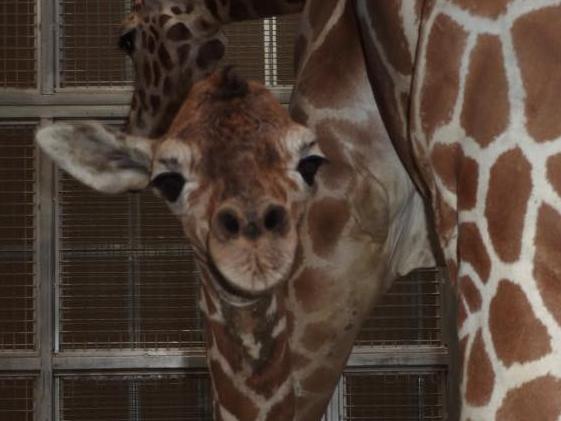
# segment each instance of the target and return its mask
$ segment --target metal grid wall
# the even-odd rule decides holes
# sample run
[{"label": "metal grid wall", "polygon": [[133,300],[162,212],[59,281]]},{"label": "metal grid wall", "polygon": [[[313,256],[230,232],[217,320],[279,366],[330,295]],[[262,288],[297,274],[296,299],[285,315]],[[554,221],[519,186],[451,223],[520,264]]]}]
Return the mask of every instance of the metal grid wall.
[{"label": "metal grid wall", "polygon": [[440,276],[437,270],[418,270],[405,277],[396,280],[390,289],[375,307],[370,317],[366,320],[356,341],[357,345],[373,346],[398,345],[426,345],[439,346],[443,345],[441,334]]},{"label": "metal grid wall", "polygon": [[0,420],[5,421],[34,421],[34,402],[35,378],[26,376],[16,376],[8,377],[0,376]]},{"label": "metal grid wall", "polygon": [[344,377],[345,390],[344,395],[344,421],[364,420],[373,421],[389,421],[446,420],[445,374],[443,371],[425,372],[380,371],[376,372],[347,373]]},{"label": "metal grid wall", "polygon": [[0,0],[0,88],[36,88],[37,65],[36,18],[36,0]]},{"label": "metal grid wall", "polygon": [[132,84],[133,74],[131,62],[117,47],[117,42],[121,21],[130,11],[132,0],[60,0],[59,5],[58,47],[59,59],[59,78],[58,87],[88,87],[111,86],[119,87]]},{"label": "metal grid wall", "polygon": [[59,187],[59,227],[60,236],[59,269],[61,282],[60,295],[60,345],[62,350],[83,349],[189,348],[203,346],[197,301],[198,283],[193,257],[178,220],[171,213],[164,203],[150,192],[117,196],[99,194],[85,187],[61,172]]},{"label": "metal grid wall", "polygon": [[34,253],[33,249],[35,237],[34,208],[35,204],[35,150],[32,141],[33,127],[25,125],[0,126],[0,194],[2,198],[0,202],[0,351],[13,350],[33,350],[35,346],[35,299],[36,293],[34,275]]},{"label": "metal grid wall", "polygon": [[66,376],[59,379],[60,385],[61,403],[59,417],[60,421],[127,421],[132,420],[155,421],[211,421],[210,382],[207,374],[200,372],[191,372],[187,375],[140,375],[118,376]]}]

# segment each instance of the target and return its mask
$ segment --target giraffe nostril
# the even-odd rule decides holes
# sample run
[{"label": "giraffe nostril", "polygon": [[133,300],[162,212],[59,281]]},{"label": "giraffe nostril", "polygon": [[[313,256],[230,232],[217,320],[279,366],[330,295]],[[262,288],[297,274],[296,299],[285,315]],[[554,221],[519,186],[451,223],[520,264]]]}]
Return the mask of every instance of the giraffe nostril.
[{"label": "giraffe nostril", "polygon": [[281,231],[286,224],[287,216],[286,210],[280,206],[272,206],[266,211],[264,219],[264,224],[265,228],[269,231]]},{"label": "giraffe nostril", "polygon": [[221,210],[218,215],[217,220],[220,227],[225,233],[231,236],[234,236],[238,234],[240,230],[240,224],[237,217],[233,211],[227,210]]}]

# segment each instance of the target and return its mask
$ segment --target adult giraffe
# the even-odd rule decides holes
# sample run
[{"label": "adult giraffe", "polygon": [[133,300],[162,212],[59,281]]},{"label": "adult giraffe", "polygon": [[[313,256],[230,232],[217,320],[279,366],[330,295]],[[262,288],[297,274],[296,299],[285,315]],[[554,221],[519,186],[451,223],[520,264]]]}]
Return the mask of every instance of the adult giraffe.
[{"label": "adult giraffe", "polygon": [[[558,95],[560,6],[559,1],[459,0],[374,2],[361,0],[354,3],[363,52],[371,81],[386,127],[406,168],[432,201],[436,224],[453,282],[459,285],[460,331],[463,347],[463,419],[557,419],[561,410],[560,335],[559,235],[559,143]],[[357,68],[338,55],[358,47],[344,19],[347,1],[307,2],[297,49],[300,64],[292,109],[295,116],[321,133],[323,125],[315,126],[322,106],[336,108],[339,101],[354,100],[355,92],[349,89],[333,92],[324,88],[345,85],[345,77]],[[528,406],[529,399],[541,396],[548,405]],[[226,24],[229,15],[221,13],[219,21]],[[216,2],[208,1],[209,11],[216,10]]]},{"label": "adult giraffe", "polygon": [[[193,243],[203,276],[201,305],[206,317],[209,366],[213,380],[216,418],[227,420],[315,420],[321,417],[346,361],[361,323],[376,299],[398,274],[433,265],[422,201],[398,159],[383,126],[369,86],[353,9],[343,2],[337,6],[314,43],[302,49],[297,96],[293,104],[317,135],[317,141],[328,161],[315,180],[316,189],[304,211],[293,210],[295,188],[283,186],[288,174],[301,191],[302,181],[293,170],[298,168],[304,181],[312,182],[316,161],[298,160],[306,157],[311,144],[306,130],[287,123],[278,106],[265,117],[256,117],[250,104],[232,102],[229,113],[216,113],[219,132],[241,144],[240,137],[259,141],[272,135],[274,148],[231,148],[223,141],[219,147],[194,147],[192,137],[213,143],[197,111],[212,92],[197,85],[169,130],[165,129],[195,80],[210,74],[223,52],[222,23],[296,10],[280,1],[272,2],[151,1],[137,2],[134,12],[126,21],[121,44],[134,59],[137,77],[127,136],[97,124],[57,124],[37,132],[39,143],[62,167],[87,184],[99,190],[113,193],[146,188],[149,182],[159,190],[182,221],[186,235]],[[260,279],[238,262],[258,250],[276,250],[282,265],[267,269],[271,257],[264,257],[264,274]],[[325,96],[325,86],[316,84],[315,72],[320,65],[329,65],[338,76],[337,84],[330,87],[330,99]],[[266,243],[278,231],[292,240]],[[312,16],[321,10],[321,1],[308,4]],[[328,52],[341,48],[342,42],[348,45],[335,60]],[[240,177],[240,165],[254,177]],[[229,128],[229,119],[245,122]],[[216,110],[206,107],[207,115],[214,116]],[[255,162],[246,158],[249,149]],[[299,236],[294,240],[295,226]]]}]

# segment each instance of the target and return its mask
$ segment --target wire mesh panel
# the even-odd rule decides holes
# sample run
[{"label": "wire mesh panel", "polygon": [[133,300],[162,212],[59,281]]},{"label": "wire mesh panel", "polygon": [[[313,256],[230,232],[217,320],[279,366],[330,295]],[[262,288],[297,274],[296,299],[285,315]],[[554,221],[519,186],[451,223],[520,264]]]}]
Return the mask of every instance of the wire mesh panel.
[{"label": "wire mesh panel", "polygon": [[228,40],[225,56],[222,63],[235,65],[240,74],[246,78],[265,81],[264,62],[265,55],[264,46],[264,25],[263,20],[250,21],[234,23],[224,26],[224,31]]},{"label": "wire mesh panel", "polygon": [[0,126],[0,277],[0,350],[31,350],[35,348],[35,303],[34,258],[33,246],[35,235],[34,213],[35,193],[35,150],[33,144],[33,127],[24,125]]},{"label": "wire mesh panel", "polygon": [[276,18],[276,29],[277,35],[276,40],[277,48],[276,61],[277,65],[276,70],[276,81],[275,85],[280,86],[289,86],[294,84],[295,75],[294,60],[294,45],[301,15],[289,15]]},{"label": "wire mesh panel", "polygon": [[146,375],[124,376],[83,376],[61,377],[60,382],[60,409],[59,420],[64,421],[126,421],[130,420],[147,421],[196,421],[212,420],[210,397],[210,382],[207,374],[199,372],[191,372],[185,375]]},{"label": "wire mesh panel", "polygon": [[59,255],[60,289],[60,344],[62,349],[133,348],[182,348],[203,346],[198,305],[198,280],[192,252],[185,239],[180,224],[163,203],[150,192],[134,195],[107,196],[97,193],[77,182],[61,171],[58,195],[59,199],[60,251]]},{"label": "wire mesh panel", "polygon": [[121,20],[131,11],[131,0],[59,0],[59,46],[58,50],[59,58],[59,87],[90,87],[131,85],[133,78],[133,74],[131,62],[117,47]]},{"label": "wire mesh panel", "polygon": [[351,373],[344,375],[344,413],[343,420],[349,421],[360,420],[377,421],[401,421],[446,420],[445,403],[445,374],[442,370],[431,373],[383,372]]},{"label": "wire mesh panel", "polygon": [[390,289],[375,306],[371,315],[364,323],[355,344],[360,345],[442,345],[441,330],[440,283],[439,273],[435,270],[418,270],[405,277],[396,280]]},{"label": "wire mesh panel", "polygon": [[36,59],[37,51],[36,44],[36,0],[0,0],[0,88],[36,88]]},{"label": "wire mesh panel", "polygon": [[31,377],[0,376],[0,420],[5,421],[34,421],[34,391],[35,379]]}]

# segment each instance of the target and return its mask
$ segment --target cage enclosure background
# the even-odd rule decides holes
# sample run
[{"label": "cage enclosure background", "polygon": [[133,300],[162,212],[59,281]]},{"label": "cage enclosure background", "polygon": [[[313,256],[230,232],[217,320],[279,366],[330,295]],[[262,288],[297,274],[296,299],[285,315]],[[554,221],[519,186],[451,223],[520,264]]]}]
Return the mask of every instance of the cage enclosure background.
[{"label": "cage enclosure background", "polygon": [[114,196],[100,194],[82,185],[61,171],[59,189],[60,252],[59,259],[61,284],[60,295],[60,345],[62,350],[107,348],[122,349],[151,348],[176,348],[203,347],[198,302],[198,280],[192,252],[179,222],[160,199],[151,192]]},{"label": "cage enclosure background", "polygon": [[0,0],[0,88],[35,88],[37,83],[37,49],[36,26],[36,0]]},{"label": "cage enclosure background", "polygon": [[35,416],[34,407],[34,401],[35,379],[29,376],[19,376],[0,376],[0,420],[5,421],[33,421]]},{"label": "cage enclosure background", "polygon": [[13,350],[33,350],[35,346],[35,300],[36,296],[34,254],[35,228],[34,214],[35,198],[35,149],[33,143],[33,126],[21,125],[0,125],[0,192],[2,199],[0,203],[0,351]]},{"label": "cage enclosure background", "polygon": [[441,334],[440,278],[439,271],[431,269],[415,271],[404,277],[397,279],[390,288],[375,305],[371,314],[365,321],[355,342],[356,345],[370,346],[401,345],[422,345],[439,346],[443,345]]},{"label": "cage enclosure background", "polygon": [[445,401],[445,377],[443,371],[428,372],[417,372],[413,371],[409,373],[386,371],[380,370],[380,372],[349,373],[344,376],[345,391],[344,398],[344,420],[349,421],[362,420],[377,421],[403,421],[446,420]]},{"label": "cage enclosure background", "polygon": [[60,384],[61,404],[59,416],[60,421],[127,421],[132,420],[155,421],[169,421],[173,420],[190,421],[211,421],[210,382],[208,375],[203,372],[191,372],[187,375],[176,375],[162,374],[158,375],[90,376],[67,376],[59,379]]},{"label": "cage enclosure background", "polygon": [[59,87],[63,88],[72,87],[119,87],[130,85],[133,79],[133,73],[131,61],[117,47],[117,43],[121,21],[131,10],[132,0],[60,0],[59,7],[59,45],[58,49],[59,59]]}]

